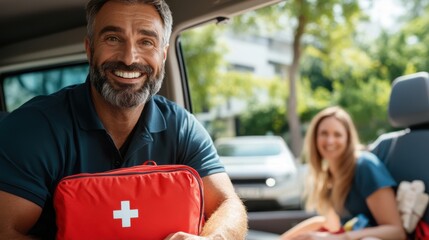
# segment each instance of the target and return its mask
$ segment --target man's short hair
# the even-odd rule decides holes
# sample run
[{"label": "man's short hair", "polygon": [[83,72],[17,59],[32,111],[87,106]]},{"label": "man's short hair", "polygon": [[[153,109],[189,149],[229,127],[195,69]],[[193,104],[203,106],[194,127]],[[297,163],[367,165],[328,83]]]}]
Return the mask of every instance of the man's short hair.
[{"label": "man's short hair", "polygon": [[[146,4],[155,7],[161,18],[163,22],[164,32],[162,38],[162,42],[164,46],[168,44],[172,29],[172,15],[168,5],[164,0],[113,0],[119,2],[126,4]],[[105,3],[111,0],[91,0],[87,3],[86,8],[87,30],[87,35],[90,41],[91,46],[93,42],[94,28],[94,23],[95,17]]]}]

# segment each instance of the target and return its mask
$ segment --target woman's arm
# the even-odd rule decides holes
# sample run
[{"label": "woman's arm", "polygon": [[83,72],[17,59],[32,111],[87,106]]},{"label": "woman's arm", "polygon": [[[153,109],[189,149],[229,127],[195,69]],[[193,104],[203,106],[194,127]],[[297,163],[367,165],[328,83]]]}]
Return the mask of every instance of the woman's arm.
[{"label": "woman's arm", "polygon": [[404,229],[403,229],[401,220],[396,201],[394,192],[392,188],[386,187],[378,190],[371,194],[366,200],[368,206],[372,214],[377,222],[378,226],[374,227],[365,228],[361,230],[353,231],[347,233],[348,239],[360,239],[364,237],[374,237],[387,240],[392,239],[392,240],[396,239],[401,240],[406,239],[406,235]]},{"label": "woman's arm", "polygon": [[307,219],[301,222],[292,228],[281,235],[280,239],[282,240],[286,240],[299,235],[305,233],[313,231],[316,231],[325,225],[326,219],[324,216],[316,216]]},{"label": "woman's arm", "polygon": [[[382,188],[376,191],[366,199],[367,204],[371,212],[379,226],[366,228],[359,230],[347,232],[343,234],[337,234],[333,235],[329,234],[318,234],[313,232],[316,231],[317,223],[321,224],[322,218],[309,219],[299,224],[281,236],[281,240],[291,239],[295,236],[308,233],[307,239],[362,239],[366,237],[371,237],[386,240],[402,240],[406,239],[406,235],[404,231],[397,206],[394,192],[392,188],[386,187],[387,188]],[[327,220],[325,219],[325,225]]]},{"label": "woman's arm", "polygon": [[315,232],[321,229],[322,227],[330,231],[336,231],[340,228],[339,219],[337,215],[333,210],[329,210],[326,216],[316,216],[305,220],[295,226],[281,235],[281,240],[285,240],[290,239],[299,235],[306,234],[311,232]]}]

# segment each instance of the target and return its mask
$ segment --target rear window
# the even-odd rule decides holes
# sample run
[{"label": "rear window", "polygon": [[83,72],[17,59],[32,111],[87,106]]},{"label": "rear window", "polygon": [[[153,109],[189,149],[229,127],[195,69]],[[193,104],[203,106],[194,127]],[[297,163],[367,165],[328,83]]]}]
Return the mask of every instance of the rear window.
[{"label": "rear window", "polygon": [[9,75],[4,79],[3,86],[5,99],[6,110],[10,112],[14,110],[33,97],[40,95],[45,95],[53,93],[67,86],[84,82],[88,72],[88,64],[81,64],[79,65],[67,66],[23,73],[18,73],[13,75]]}]

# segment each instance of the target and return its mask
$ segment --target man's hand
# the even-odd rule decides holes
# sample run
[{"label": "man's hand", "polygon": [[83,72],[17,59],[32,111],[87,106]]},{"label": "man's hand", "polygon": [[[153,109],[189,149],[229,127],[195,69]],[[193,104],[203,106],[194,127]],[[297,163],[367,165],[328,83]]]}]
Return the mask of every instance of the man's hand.
[{"label": "man's hand", "polygon": [[197,236],[183,232],[178,232],[176,233],[171,234],[164,239],[165,240],[210,240],[208,239],[210,238]]}]

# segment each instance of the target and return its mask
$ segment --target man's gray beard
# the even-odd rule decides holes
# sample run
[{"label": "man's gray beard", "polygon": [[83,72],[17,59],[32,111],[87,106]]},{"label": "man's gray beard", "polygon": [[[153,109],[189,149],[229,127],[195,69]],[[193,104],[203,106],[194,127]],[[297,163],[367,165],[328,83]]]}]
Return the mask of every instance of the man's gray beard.
[{"label": "man's gray beard", "polygon": [[107,81],[107,77],[102,70],[96,66],[90,66],[90,80],[92,84],[95,88],[105,100],[114,106],[121,108],[133,108],[145,103],[160,90],[163,80],[165,73],[165,68],[163,63],[160,70],[160,71],[157,75],[153,75],[153,73],[146,73],[147,78],[143,85],[140,89],[134,90],[133,85],[119,84],[120,89],[115,89],[109,81]]}]

